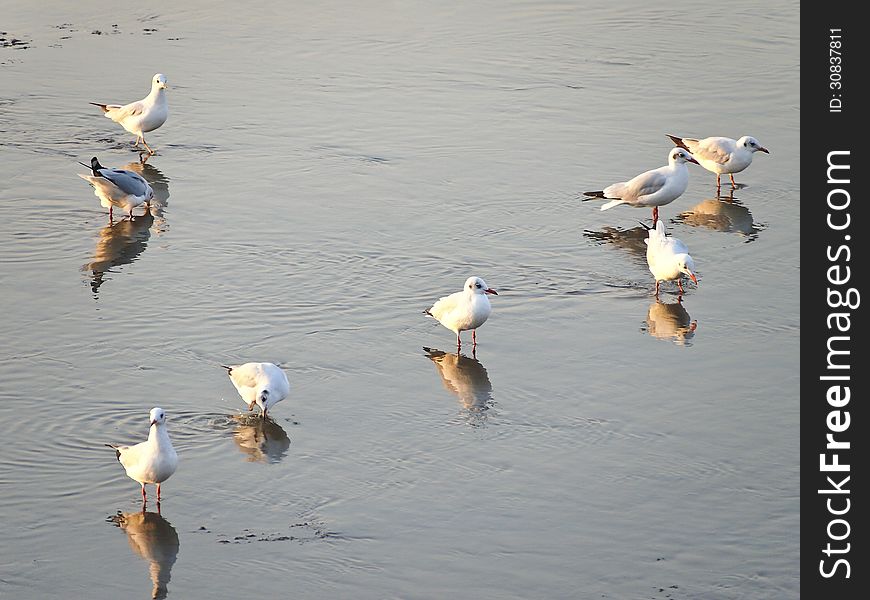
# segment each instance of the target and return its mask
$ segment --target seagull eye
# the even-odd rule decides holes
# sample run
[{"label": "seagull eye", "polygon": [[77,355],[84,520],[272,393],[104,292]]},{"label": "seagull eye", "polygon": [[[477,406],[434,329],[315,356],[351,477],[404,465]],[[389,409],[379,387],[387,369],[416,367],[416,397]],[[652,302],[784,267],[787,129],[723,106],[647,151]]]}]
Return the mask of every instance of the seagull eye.
[{"label": "seagull eye", "polygon": [[481,284],[477,283],[476,285],[475,283],[475,287],[480,288],[482,287]]}]

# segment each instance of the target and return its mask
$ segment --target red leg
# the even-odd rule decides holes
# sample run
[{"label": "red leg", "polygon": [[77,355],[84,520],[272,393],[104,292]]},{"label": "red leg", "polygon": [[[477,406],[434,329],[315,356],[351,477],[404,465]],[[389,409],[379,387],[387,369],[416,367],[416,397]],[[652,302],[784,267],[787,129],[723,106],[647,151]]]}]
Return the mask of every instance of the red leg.
[{"label": "red leg", "polygon": [[141,491],[143,499],[143,503],[144,502],[147,500],[146,496],[145,483],[141,484]]},{"label": "red leg", "polygon": [[660,281],[656,280],[655,289],[655,296],[658,297],[659,291],[659,282]]},{"label": "red leg", "polygon": [[457,349],[461,348],[461,340],[459,332],[457,332]]},{"label": "red leg", "polygon": [[736,189],[736,183],[733,177],[733,174],[729,174],[730,179],[731,183],[733,189]]},{"label": "red leg", "polygon": [[681,293],[684,291],[681,282],[681,278],[679,278],[677,279],[678,283],[678,286]]},{"label": "red leg", "polygon": [[653,227],[655,227],[657,223],[658,219],[658,207],[656,206],[657,207],[653,207]]},{"label": "red leg", "polygon": [[472,330],[473,347],[474,345],[476,348],[476,330]]},{"label": "red leg", "polygon": [[161,498],[160,491],[160,483],[157,483],[156,486],[157,498],[157,502],[159,503]]}]

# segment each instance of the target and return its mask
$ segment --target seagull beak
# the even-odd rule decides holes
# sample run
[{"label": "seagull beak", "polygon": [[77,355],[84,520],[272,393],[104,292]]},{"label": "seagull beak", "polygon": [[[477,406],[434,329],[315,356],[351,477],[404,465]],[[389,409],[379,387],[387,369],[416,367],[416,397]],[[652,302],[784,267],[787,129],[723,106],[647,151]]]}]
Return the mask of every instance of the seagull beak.
[{"label": "seagull beak", "polygon": [[769,150],[764,147],[759,147],[758,150],[766,153],[770,154]]},{"label": "seagull beak", "polygon": [[696,164],[700,164],[695,158],[690,156],[687,160],[692,163]]},{"label": "seagull beak", "polygon": [[497,291],[491,288],[489,288],[485,290],[486,295],[487,294],[498,295]]},{"label": "seagull beak", "polygon": [[157,421],[156,420],[152,420],[150,423],[150,426],[156,425],[157,423]]}]

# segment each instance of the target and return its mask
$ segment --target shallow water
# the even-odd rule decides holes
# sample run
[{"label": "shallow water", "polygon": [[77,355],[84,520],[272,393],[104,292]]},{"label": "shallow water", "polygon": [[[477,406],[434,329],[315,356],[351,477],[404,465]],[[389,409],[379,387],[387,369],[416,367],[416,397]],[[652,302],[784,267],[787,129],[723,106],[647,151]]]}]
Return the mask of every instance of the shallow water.
[{"label": "shallow water", "polygon": [[[237,598],[241,594],[335,598],[784,598],[799,594],[799,520],[799,6],[796,2],[669,5],[489,1],[470,3],[248,3],[242,15],[202,2],[151,2],[129,13],[106,13],[105,3],[0,4],[0,270],[5,318],[0,325],[0,414],[5,444],[0,460],[0,595],[12,598]],[[581,193],[663,164],[671,144],[664,134],[753,136],[772,151],[736,177],[741,186],[731,197],[716,198],[715,176],[692,164],[688,192],[660,211],[670,231],[690,246],[701,280],[679,299],[670,284],[656,302],[644,255],[644,211],[580,201]],[[138,488],[103,444],[144,440],[150,407],[163,406],[181,466],[163,488],[164,501],[142,515]],[[149,215],[111,224],[88,184],[75,175],[94,154],[106,165],[137,169],[153,183],[158,202]],[[499,291],[475,353],[420,311],[477,274]],[[140,165],[129,135],[88,103],[141,99],[156,71],[168,75],[170,118],[146,138],[157,154]],[[272,425],[250,418],[220,364],[249,360],[275,361],[289,373],[292,396],[272,409]]]}]

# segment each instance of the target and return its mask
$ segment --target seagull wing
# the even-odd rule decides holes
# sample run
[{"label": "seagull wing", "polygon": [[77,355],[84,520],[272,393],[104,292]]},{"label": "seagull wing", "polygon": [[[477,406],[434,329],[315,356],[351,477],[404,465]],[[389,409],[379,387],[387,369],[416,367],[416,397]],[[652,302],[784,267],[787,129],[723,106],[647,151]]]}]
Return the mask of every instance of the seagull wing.
[{"label": "seagull wing", "polygon": [[144,196],[150,187],[147,181],[135,172],[122,169],[103,169],[98,172],[126,194],[140,197]]}]

